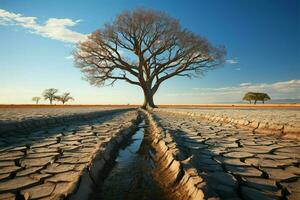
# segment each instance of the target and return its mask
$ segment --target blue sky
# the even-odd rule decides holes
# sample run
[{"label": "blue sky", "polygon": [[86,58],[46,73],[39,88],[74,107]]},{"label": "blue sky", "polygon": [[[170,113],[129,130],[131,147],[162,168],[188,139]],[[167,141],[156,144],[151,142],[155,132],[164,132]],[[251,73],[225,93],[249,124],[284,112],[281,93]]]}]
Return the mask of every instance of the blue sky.
[{"label": "blue sky", "polygon": [[200,79],[173,78],[163,84],[155,97],[156,104],[171,104],[231,102],[239,101],[245,91],[261,91],[268,92],[273,99],[300,98],[300,2],[295,0],[246,0],[178,1],[167,0],[163,1],[120,0],[116,1],[67,0],[63,1],[57,0],[48,1],[32,0],[17,1],[13,0],[0,0],[0,103],[31,103],[31,97],[41,95],[43,89],[52,87],[57,88],[62,92],[68,91],[76,98],[75,103],[99,104],[142,103],[143,97],[140,88],[121,82],[117,83],[114,87],[93,87],[81,79],[82,74],[74,65],[70,55],[76,42],[97,29],[103,27],[104,23],[112,21],[120,12],[140,7],[165,11],[170,15],[180,20],[182,26],[200,35],[204,36],[212,43],[225,45],[227,50],[226,62],[223,67],[209,72]]}]

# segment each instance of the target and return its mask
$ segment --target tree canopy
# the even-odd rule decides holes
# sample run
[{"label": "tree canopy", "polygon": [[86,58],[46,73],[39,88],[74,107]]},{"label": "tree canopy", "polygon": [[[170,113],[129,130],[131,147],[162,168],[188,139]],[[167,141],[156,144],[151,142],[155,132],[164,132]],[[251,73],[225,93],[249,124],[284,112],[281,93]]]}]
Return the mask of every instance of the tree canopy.
[{"label": "tree canopy", "polygon": [[251,105],[251,100],[252,102],[253,100],[255,105],[257,101],[262,101],[263,103],[268,100],[271,100],[270,96],[268,94],[264,93],[253,92],[249,92],[245,94],[243,98],[243,100],[248,101],[249,101]]},{"label": "tree canopy", "polygon": [[113,22],[105,24],[103,28],[95,31],[89,36],[87,40],[78,44],[74,52],[74,56],[76,64],[83,73],[85,78],[90,84],[98,86],[109,85],[113,85],[117,80],[122,80],[134,85],[141,87],[144,94],[144,102],[143,107],[156,107],[153,100],[153,96],[163,82],[175,76],[194,77],[198,77],[208,70],[223,64],[225,52],[225,48],[213,46],[208,40],[181,27],[179,21],[162,12],[142,9],[137,9],[124,12],[117,16]]}]

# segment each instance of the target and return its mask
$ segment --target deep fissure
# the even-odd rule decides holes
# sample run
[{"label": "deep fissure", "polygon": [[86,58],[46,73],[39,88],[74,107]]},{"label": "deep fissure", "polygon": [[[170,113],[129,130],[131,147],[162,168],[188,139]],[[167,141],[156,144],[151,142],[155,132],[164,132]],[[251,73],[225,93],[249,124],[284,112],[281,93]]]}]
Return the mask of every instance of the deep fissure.
[{"label": "deep fissure", "polygon": [[147,121],[143,116],[142,121],[138,124],[138,128],[127,141],[124,141],[111,163],[109,167],[107,167],[106,176],[101,178],[101,183],[99,183],[92,196],[92,199],[114,200],[117,199],[128,199],[132,200],[137,199],[147,199],[166,200],[167,198],[165,191],[156,180],[154,175],[156,166],[154,161],[155,151],[152,147],[151,131]]}]

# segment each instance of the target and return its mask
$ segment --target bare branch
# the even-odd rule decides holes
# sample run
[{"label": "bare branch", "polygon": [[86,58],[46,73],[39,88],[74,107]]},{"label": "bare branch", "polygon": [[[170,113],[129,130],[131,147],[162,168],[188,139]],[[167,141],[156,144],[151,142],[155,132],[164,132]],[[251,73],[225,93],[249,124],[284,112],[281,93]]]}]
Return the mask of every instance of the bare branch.
[{"label": "bare branch", "polygon": [[140,86],[144,92],[145,98],[152,98],[159,87],[161,83],[175,76],[179,76],[191,78],[198,77],[207,71],[222,65],[224,61],[225,48],[212,46],[206,39],[180,27],[179,21],[162,12],[140,9],[121,13],[112,23],[106,24],[103,29],[98,30],[91,34],[87,40],[78,44],[77,48],[74,53],[75,60],[77,65],[85,75],[85,79],[89,81],[91,84],[101,86],[106,84],[112,85],[118,80],[122,80],[132,84]]}]

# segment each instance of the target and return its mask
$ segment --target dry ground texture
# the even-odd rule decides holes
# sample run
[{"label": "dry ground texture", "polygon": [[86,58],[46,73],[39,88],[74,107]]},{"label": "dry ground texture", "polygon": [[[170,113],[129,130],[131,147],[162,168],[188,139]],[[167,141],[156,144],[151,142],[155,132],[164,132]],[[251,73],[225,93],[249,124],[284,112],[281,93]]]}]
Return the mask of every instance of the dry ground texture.
[{"label": "dry ground texture", "polygon": [[[224,105],[162,106],[151,113],[159,131],[154,134],[153,143],[161,153],[163,161],[166,157],[166,165],[163,169],[175,179],[181,191],[186,191],[183,199],[206,199],[211,195],[224,199],[232,198],[239,199],[300,199],[300,142],[295,135],[299,134],[300,114],[300,105],[269,105]],[[60,199],[64,198],[77,199],[83,199],[92,192],[94,181],[101,176],[101,170],[112,157],[112,153],[118,146],[135,128],[140,118],[135,106],[109,105],[52,105],[0,105],[0,130],[3,125],[10,123],[17,128],[0,133],[0,199],[34,199],[47,198]]]}]

